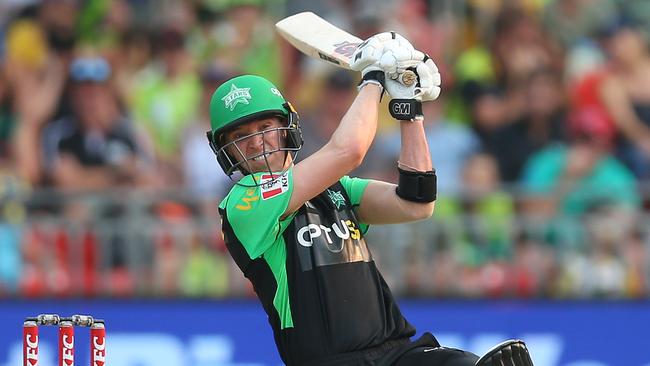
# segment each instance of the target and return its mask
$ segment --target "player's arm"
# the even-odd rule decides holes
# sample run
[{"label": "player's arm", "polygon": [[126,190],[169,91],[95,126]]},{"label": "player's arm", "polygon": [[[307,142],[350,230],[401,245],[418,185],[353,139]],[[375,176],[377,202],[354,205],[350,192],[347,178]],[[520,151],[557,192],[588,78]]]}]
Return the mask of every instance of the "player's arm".
[{"label": "player's arm", "polygon": [[296,165],[293,171],[294,184],[292,196],[284,215],[294,212],[306,201],[312,198],[333,184],[350,171],[360,165],[371,144],[376,132],[378,115],[378,108],[382,87],[374,84],[366,84],[362,88],[330,139],[322,148]]},{"label": "player's arm", "polygon": [[397,73],[401,74],[408,69],[416,71],[418,84],[408,88],[394,80],[386,79],[386,88],[392,99],[389,106],[392,116],[400,120],[401,138],[401,148],[398,162],[399,180],[398,185],[377,181],[371,181],[366,188],[356,212],[362,222],[370,224],[381,224],[413,221],[430,217],[435,207],[436,189],[437,180],[433,169],[429,150],[424,130],[421,109],[421,102],[435,100],[439,95],[441,82],[437,67],[428,56],[413,49],[411,57],[406,57],[397,63]]},{"label": "player's arm", "polygon": [[[435,201],[427,202],[417,202],[401,198],[396,191],[398,185],[374,180],[368,183],[357,210],[360,221],[370,224],[387,224],[414,221],[428,218],[432,215],[435,205]],[[401,149],[399,159],[401,169],[407,171],[432,172],[432,163],[422,121],[418,120],[413,122],[400,122],[401,134]]]},{"label": "player's arm", "polygon": [[322,148],[295,166],[293,171],[294,185],[293,193],[284,216],[294,212],[306,201],[312,198],[336,182],[353,169],[361,164],[374,138],[377,126],[378,112],[378,106],[384,87],[385,71],[390,68],[395,68],[395,58],[380,61],[385,54],[384,44],[389,41],[394,49],[402,47],[413,47],[403,37],[387,32],[372,37],[360,45],[352,56],[351,69],[361,71],[362,79],[359,93],[338,126],[328,143]]}]

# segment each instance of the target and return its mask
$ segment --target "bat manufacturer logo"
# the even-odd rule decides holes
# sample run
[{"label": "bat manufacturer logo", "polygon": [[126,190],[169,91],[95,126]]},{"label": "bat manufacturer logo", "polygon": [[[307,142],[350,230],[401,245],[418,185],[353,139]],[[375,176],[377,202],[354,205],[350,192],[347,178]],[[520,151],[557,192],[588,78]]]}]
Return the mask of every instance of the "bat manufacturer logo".
[{"label": "bat manufacturer logo", "polygon": [[327,55],[320,52],[319,51],[319,56],[322,60],[338,65],[340,65],[340,62],[337,60]]},{"label": "bat manufacturer logo", "polygon": [[333,52],[346,56],[349,58],[352,57],[352,56],[357,48],[361,43],[355,43],[347,41],[345,41],[340,43],[334,44],[335,48]]}]

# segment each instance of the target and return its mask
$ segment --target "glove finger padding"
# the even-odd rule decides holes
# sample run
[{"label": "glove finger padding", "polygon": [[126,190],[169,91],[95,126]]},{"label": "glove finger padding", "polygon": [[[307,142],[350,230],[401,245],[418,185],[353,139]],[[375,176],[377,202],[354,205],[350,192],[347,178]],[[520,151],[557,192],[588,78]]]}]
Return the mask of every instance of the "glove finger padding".
[{"label": "glove finger padding", "polygon": [[405,38],[397,33],[393,32],[385,32],[379,34],[375,36],[381,41],[385,48],[404,48],[412,50],[414,49],[413,45]]},{"label": "glove finger padding", "polygon": [[[350,66],[352,70],[358,71],[362,71],[366,68],[377,63],[382,56],[384,47],[381,40],[377,36],[373,36],[358,46],[352,56]],[[379,67],[374,69],[380,69]]]},{"label": "glove finger padding", "polygon": [[418,76],[418,85],[415,89],[415,93],[420,100],[425,101],[429,101],[437,99],[439,97],[441,90],[440,86],[441,84],[441,76],[436,65],[427,55],[426,60],[417,65],[416,69],[416,73]]},{"label": "glove finger padding", "polygon": [[385,88],[387,93],[394,99],[420,99],[416,98],[416,94],[417,82],[409,86],[405,85],[399,79],[391,79],[386,76],[385,83]]},{"label": "glove finger padding", "polygon": [[390,79],[397,79],[400,74],[410,68],[414,68],[424,59],[424,54],[414,49],[406,47],[387,45],[385,48],[379,63],[382,69],[386,72],[386,76]]},{"label": "glove finger padding", "polygon": [[[422,101],[429,101],[437,99],[441,92],[440,86],[441,84],[441,77],[435,64],[428,56],[418,51],[413,55],[417,58],[422,58],[426,61],[419,61],[416,65],[402,68],[398,68],[399,72],[395,78],[391,77],[387,72],[385,84],[387,93],[393,98],[402,99],[416,99]],[[417,82],[409,86],[405,85],[401,82],[403,74],[406,70],[414,71],[417,76]],[[400,65],[404,66],[413,64],[411,61],[405,61]]]},{"label": "glove finger padding", "polygon": [[[408,40],[402,36],[394,32],[383,32],[369,38],[358,46],[351,58],[350,65],[351,69],[357,71],[361,71],[365,68],[378,62],[384,51],[387,44],[389,44],[393,47],[401,47],[413,49],[413,47]],[[378,67],[374,69],[379,69]]]}]

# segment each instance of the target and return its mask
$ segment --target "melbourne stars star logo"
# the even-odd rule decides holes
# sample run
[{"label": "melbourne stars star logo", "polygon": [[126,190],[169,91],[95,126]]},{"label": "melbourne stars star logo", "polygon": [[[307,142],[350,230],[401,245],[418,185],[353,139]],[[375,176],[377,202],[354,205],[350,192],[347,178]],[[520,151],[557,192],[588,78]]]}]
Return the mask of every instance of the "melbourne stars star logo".
[{"label": "melbourne stars star logo", "polygon": [[334,204],[335,204],[337,209],[338,209],[343,205],[345,205],[345,199],[343,195],[338,191],[332,191],[328,189],[327,192],[328,196],[332,202]]},{"label": "melbourne stars star logo", "polygon": [[252,98],[249,92],[250,88],[239,88],[234,84],[232,84],[229,93],[225,95],[221,100],[225,102],[225,107],[230,109],[230,111],[233,111],[235,107],[238,103],[249,104],[249,102]]}]

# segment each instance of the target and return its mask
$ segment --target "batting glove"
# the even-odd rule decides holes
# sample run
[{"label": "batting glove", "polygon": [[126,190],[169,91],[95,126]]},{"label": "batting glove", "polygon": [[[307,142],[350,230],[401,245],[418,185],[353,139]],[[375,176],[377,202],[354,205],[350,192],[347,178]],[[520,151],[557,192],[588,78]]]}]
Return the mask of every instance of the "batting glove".
[{"label": "batting glove", "polygon": [[[405,67],[404,72],[399,73],[396,79],[387,78],[385,82],[385,89],[392,98],[389,104],[389,111],[392,116],[399,120],[415,121],[423,119],[422,109],[421,105],[422,101],[428,101],[437,99],[440,94],[441,77],[437,67],[428,55],[415,50],[413,59],[400,63],[403,65],[409,65],[415,60],[421,60],[414,66]],[[415,72],[416,81],[409,85],[404,82],[405,72],[410,71]]]},{"label": "batting glove", "polygon": [[[415,99],[419,101],[429,101],[437,99],[440,94],[441,76],[436,65],[429,56],[419,51],[413,51],[410,58],[398,60],[395,64],[397,65],[396,70],[396,78],[387,77],[385,83],[386,91],[392,98],[403,99]],[[404,81],[405,71],[413,71],[417,77],[416,81],[409,86],[405,85]]]},{"label": "batting glove", "polygon": [[361,87],[367,83],[374,83],[379,84],[384,87],[385,70],[395,73],[398,67],[395,63],[395,57],[384,57],[385,50],[385,46],[389,45],[392,53],[401,48],[414,49],[410,42],[400,35],[394,32],[384,32],[371,37],[358,46],[351,59],[350,69],[361,71],[362,79],[358,87]]}]

